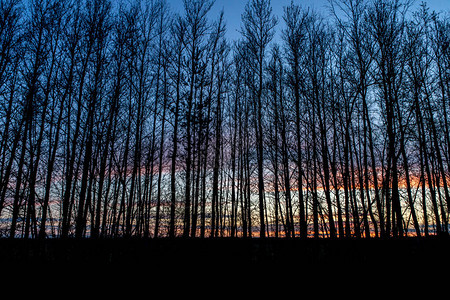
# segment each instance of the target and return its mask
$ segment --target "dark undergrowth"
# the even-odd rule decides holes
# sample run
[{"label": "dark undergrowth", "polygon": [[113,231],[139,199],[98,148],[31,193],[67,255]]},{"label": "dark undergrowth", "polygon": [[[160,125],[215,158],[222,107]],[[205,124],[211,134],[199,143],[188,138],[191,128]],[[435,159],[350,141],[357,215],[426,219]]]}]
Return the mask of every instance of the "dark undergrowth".
[{"label": "dark undergrowth", "polygon": [[446,237],[430,237],[428,238],[351,239],[280,239],[268,238],[238,239],[226,238],[186,239],[181,238],[171,239],[57,239],[36,240],[32,239],[0,239],[0,266],[5,264],[40,265],[134,266],[158,268],[171,267],[197,267],[201,266],[216,267],[251,266],[261,265],[288,266],[292,268],[303,266],[371,265],[373,266],[390,265],[416,266],[448,263],[450,259],[450,239]]},{"label": "dark undergrowth", "polygon": [[101,295],[117,296],[115,291],[119,289],[124,296],[130,297],[130,292],[143,292],[150,296],[156,291],[163,291],[164,295],[198,295],[207,289],[217,297],[225,293],[232,296],[244,291],[252,293],[258,291],[263,297],[269,291],[273,295],[294,290],[313,290],[322,295],[345,295],[356,293],[372,294],[377,291],[382,297],[384,291],[412,291],[416,288],[435,287],[427,291],[445,290],[449,280],[450,252],[450,239],[446,236],[425,238],[354,239],[277,239],[271,238],[235,239],[229,238],[185,239],[49,239],[43,240],[27,239],[0,239],[0,278],[4,288],[14,284],[34,296],[36,290],[29,287],[33,284],[39,289],[52,290],[56,287],[63,287],[61,295],[71,295],[76,292],[82,296],[90,289]]}]

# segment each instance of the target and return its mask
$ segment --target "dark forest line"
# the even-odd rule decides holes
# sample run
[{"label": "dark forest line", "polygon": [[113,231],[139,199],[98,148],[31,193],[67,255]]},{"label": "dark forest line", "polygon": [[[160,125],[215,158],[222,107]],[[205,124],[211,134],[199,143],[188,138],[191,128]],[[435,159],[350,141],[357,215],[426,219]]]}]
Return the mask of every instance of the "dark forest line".
[{"label": "dark forest line", "polygon": [[[413,8],[409,0],[333,0],[327,13],[322,14],[295,2],[285,8],[282,16],[273,16],[270,0],[249,0],[241,19],[241,37],[235,41],[226,39],[227,12],[211,15],[212,0],[186,0],[181,15],[174,13],[166,0],[145,1],[135,0],[120,5],[108,0],[79,1],[69,0],[1,0],[0,13],[0,237],[51,238],[266,237],[337,238],[426,236],[449,235],[450,183],[450,20],[448,15],[430,11],[425,4]],[[274,40],[274,34],[279,28],[281,40]]]}]

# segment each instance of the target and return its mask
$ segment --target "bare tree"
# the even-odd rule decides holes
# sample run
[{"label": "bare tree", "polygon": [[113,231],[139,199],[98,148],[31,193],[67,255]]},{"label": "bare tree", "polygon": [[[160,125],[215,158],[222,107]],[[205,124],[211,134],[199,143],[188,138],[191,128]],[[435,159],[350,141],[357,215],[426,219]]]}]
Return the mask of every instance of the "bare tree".
[{"label": "bare tree", "polygon": [[270,0],[253,0],[248,3],[242,16],[243,25],[241,32],[247,43],[251,57],[254,62],[254,71],[256,75],[256,86],[253,92],[255,110],[256,114],[255,123],[255,129],[257,145],[258,165],[258,181],[259,203],[260,229],[260,237],[266,237],[266,231],[264,209],[265,204],[264,195],[265,191],[264,186],[264,168],[263,129],[262,125],[263,115],[263,109],[262,104],[264,75],[265,53],[267,47],[274,35],[274,29],[277,23],[277,19],[272,14],[272,10]]}]

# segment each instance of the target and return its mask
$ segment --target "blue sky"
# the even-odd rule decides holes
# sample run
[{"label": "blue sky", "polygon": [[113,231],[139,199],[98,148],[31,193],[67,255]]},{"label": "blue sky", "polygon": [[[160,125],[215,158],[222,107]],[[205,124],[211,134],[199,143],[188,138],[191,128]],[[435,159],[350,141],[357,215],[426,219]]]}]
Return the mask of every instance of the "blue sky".
[{"label": "blue sky", "polygon": [[[230,38],[237,38],[241,34],[237,33],[241,26],[241,15],[244,11],[247,0],[216,0],[214,5],[210,13],[210,18],[214,18],[219,15],[219,13],[223,8],[227,27],[227,33]],[[291,3],[291,0],[272,0],[271,2],[274,14],[278,17],[280,23],[282,22],[283,8]],[[303,6],[315,7],[319,10],[324,8],[322,7],[329,2],[327,0],[294,0],[294,2]],[[173,10],[176,11],[182,12],[183,8],[183,0],[167,0]]]},{"label": "blue sky", "polygon": [[[216,18],[219,14],[220,10],[223,9],[227,27],[227,34],[230,39],[235,39],[239,37],[238,31],[241,25],[241,15],[244,10],[247,0],[216,0],[214,5],[210,13],[210,18]],[[310,7],[326,15],[328,12],[327,8],[328,4],[328,0],[294,0],[294,3],[306,7]],[[274,14],[278,17],[280,24],[282,24],[283,7],[290,4],[292,0],[272,0],[271,2]],[[450,0],[426,0],[430,9],[438,11],[450,11]],[[183,0],[166,0],[174,11],[183,12]],[[415,0],[415,5],[421,4],[422,0]],[[279,24],[277,28],[277,33],[279,33],[281,29]]]}]

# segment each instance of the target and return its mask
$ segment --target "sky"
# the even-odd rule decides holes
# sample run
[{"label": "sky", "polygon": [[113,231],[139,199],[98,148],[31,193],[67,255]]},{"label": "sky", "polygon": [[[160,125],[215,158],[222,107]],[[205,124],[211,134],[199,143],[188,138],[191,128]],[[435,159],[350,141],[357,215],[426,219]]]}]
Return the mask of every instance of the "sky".
[{"label": "sky", "polygon": [[[240,36],[239,31],[241,27],[241,15],[244,11],[247,0],[216,0],[214,5],[209,15],[212,20],[219,16],[219,13],[223,8],[224,12],[224,16],[227,26],[227,35],[229,39],[236,39]],[[328,6],[329,0],[294,0],[294,4],[297,4],[303,7],[308,7],[312,8],[326,16],[329,12]],[[279,36],[282,24],[283,8],[291,3],[291,0],[271,0],[274,15],[276,15],[279,21],[279,24],[276,31],[276,36]],[[426,0],[427,4],[433,10],[438,11],[450,11],[450,0]],[[183,10],[183,0],[167,0],[173,10],[181,13]],[[419,5],[423,0],[415,0],[415,5]]]},{"label": "sky", "polygon": [[[209,16],[212,20],[217,17],[222,9],[224,10],[224,17],[226,21],[227,29],[227,34],[230,39],[236,39],[240,36],[239,31],[241,27],[241,16],[244,11],[247,0],[216,0],[214,5],[210,12]],[[280,24],[282,22],[283,10],[284,6],[290,5],[291,0],[272,0],[271,2],[274,15],[276,15]],[[319,10],[324,10],[323,6],[327,4],[329,0],[294,0],[294,3],[307,7],[316,8]],[[167,0],[173,10],[181,12],[183,11],[183,0]]]}]

